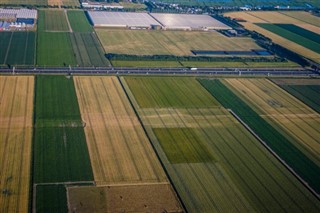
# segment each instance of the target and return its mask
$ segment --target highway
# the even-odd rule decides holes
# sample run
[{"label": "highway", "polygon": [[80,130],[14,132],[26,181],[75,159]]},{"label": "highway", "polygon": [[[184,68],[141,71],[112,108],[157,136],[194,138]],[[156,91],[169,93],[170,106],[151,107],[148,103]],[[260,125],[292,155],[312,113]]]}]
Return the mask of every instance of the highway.
[{"label": "highway", "polygon": [[222,75],[255,76],[319,76],[320,73],[308,69],[298,68],[294,69],[286,68],[256,68],[252,69],[242,68],[198,68],[197,70],[193,70],[186,68],[139,68],[117,67],[92,67],[82,68],[76,67],[48,68],[41,68],[1,68],[0,73],[5,74],[28,74],[32,75],[37,74],[49,74],[72,75],[138,75],[186,75],[199,76],[203,75],[207,76],[214,75]]}]

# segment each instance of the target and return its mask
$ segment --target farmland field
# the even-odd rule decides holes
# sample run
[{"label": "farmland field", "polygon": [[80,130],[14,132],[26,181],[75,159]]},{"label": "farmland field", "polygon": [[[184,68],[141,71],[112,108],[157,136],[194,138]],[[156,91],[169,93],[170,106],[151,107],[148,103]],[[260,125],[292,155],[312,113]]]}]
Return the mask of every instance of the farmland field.
[{"label": "farmland field", "polygon": [[[174,78],[166,77],[158,78],[160,77],[148,78],[129,77],[125,79],[129,86],[131,91],[135,94],[135,98],[141,108],[155,108],[159,107],[163,108],[168,107],[174,107],[179,108],[191,107],[195,108],[200,107],[214,107],[219,105],[218,102],[213,99],[210,94],[203,90],[203,89],[199,83],[191,78]],[[193,88],[194,92],[190,93],[187,97],[180,94],[181,92],[190,89],[188,88]],[[197,96],[198,92],[202,94],[202,96]],[[193,99],[197,101],[191,102],[190,99]]]},{"label": "farmland field", "polygon": [[316,41],[314,41],[314,39],[318,39],[318,37],[312,37],[312,40],[309,39],[310,35],[309,37],[310,34],[302,35],[297,34],[293,32],[291,28],[289,29],[286,27],[282,27],[282,25],[278,25],[262,23],[259,23],[258,26],[263,28],[289,40],[298,44],[315,52],[319,54],[320,54],[320,42]]},{"label": "farmland field", "polygon": [[217,32],[199,32],[193,31],[189,32],[181,31],[151,31],[141,30],[133,31],[135,30],[103,29],[96,29],[97,34],[104,48],[106,53],[116,53],[121,54],[142,55],[192,55],[191,50],[241,50],[262,49],[249,38],[229,38]]},{"label": "farmland field", "polygon": [[0,76],[0,153],[0,163],[1,167],[0,178],[0,187],[1,191],[0,198],[0,212],[28,212],[30,173],[31,161],[32,157],[31,153],[32,141],[32,124],[34,77],[22,77]]},{"label": "farmland field", "polygon": [[76,61],[71,42],[70,35],[69,33],[58,33],[42,32],[38,33],[37,44],[37,65],[42,66],[58,66],[62,67],[63,66],[76,65]]},{"label": "farmland field", "polygon": [[167,181],[165,174],[162,169],[136,116],[116,77],[76,77],[75,82],[82,118],[86,124],[85,131],[91,160],[94,173],[94,179],[98,185],[114,183],[151,182],[163,182]]},{"label": "farmland field", "polygon": [[163,208],[168,212],[174,212],[176,213],[183,212],[179,202],[172,192],[173,190],[171,185],[167,183],[160,183],[148,185],[144,184],[124,185],[117,185],[98,187],[69,187],[68,190],[69,203],[70,209],[76,209],[80,212],[163,212]]},{"label": "farmland field", "polygon": [[[319,163],[319,156],[314,153],[318,153],[319,144],[313,139],[310,141],[302,141],[293,143],[284,133],[282,128],[288,128],[285,130],[295,130],[300,133],[302,132],[301,126],[305,127],[304,120],[299,115],[300,108],[293,105],[300,103],[290,102],[290,97],[284,97],[283,102],[270,98],[268,100],[262,101],[260,88],[251,86],[254,80],[245,80],[247,82],[242,82],[243,80],[231,79],[227,79],[223,82],[227,82],[233,90],[238,92],[235,94],[224,85],[224,84],[217,80],[201,80],[201,82],[211,93],[217,99],[227,108],[231,108],[258,136],[264,140],[271,149],[279,156],[301,177],[317,192],[319,192],[319,176],[320,172]],[[279,122],[282,127],[272,125],[266,119],[270,117],[278,122]],[[272,94],[275,92],[267,88],[263,87],[264,94]],[[320,116],[304,113],[307,120],[308,116],[312,120],[314,116],[318,117]],[[249,105],[239,98],[236,94],[249,101],[250,105]],[[256,112],[258,109],[266,111],[261,116]],[[297,121],[300,121],[301,127],[297,128]],[[316,130],[312,130],[315,135],[320,134]],[[253,99],[258,102],[256,106],[253,102]],[[290,125],[290,121],[294,123],[294,126]],[[256,79],[256,84],[260,81]],[[289,111],[287,115],[283,113]],[[303,136],[307,137],[305,132]],[[308,135],[310,139],[313,136]],[[267,82],[260,82],[263,83],[267,84]],[[253,110],[250,106],[254,107]],[[309,129],[311,127],[307,125]]]},{"label": "farmland field", "polygon": [[43,6],[47,5],[48,0],[0,0],[0,5],[28,5],[38,5]]},{"label": "farmland field", "polygon": [[319,100],[320,92],[320,81],[317,79],[302,79],[304,80],[299,79],[299,81],[292,79],[277,79],[272,81],[274,82],[291,94],[300,100],[319,113],[320,113],[320,98]]},{"label": "farmland field", "polygon": [[[275,212],[282,211],[318,211],[320,207],[318,200],[283,166],[225,109],[219,105],[215,99],[211,98],[212,103],[208,105],[207,101],[202,97],[207,97],[208,93],[204,88],[198,87],[198,82],[193,78],[171,78],[176,80],[171,82],[165,78],[129,77],[122,77],[121,80],[130,99],[136,109],[153,144],[188,212],[212,212],[216,211],[227,212],[236,211],[240,212],[267,211]],[[154,104],[164,96],[166,94],[166,105]],[[168,93],[163,93],[158,85],[163,85],[162,87],[171,88]],[[142,90],[135,89],[141,85],[147,85],[147,89]],[[183,108],[186,97],[190,103]],[[138,99],[149,100],[147,104]],[[183,149],[176,148],[182,145]]]},{"label": "farmland field", "polygon": [[93,179],[90,161],[84,133],[72,78],[70,79],[63,76],[38,76],[36,83],[36,113],[34,145],[34,183],[47,183],[73,181],[89,181]]},{"label": "farmland field", "polygon": [[67,15],[68,13],[68,18],[73,31],[74,32],[91,32],[93,31],[92,27],[89,22],[84,12],[79,10],[68,10]]},{"label": "farmland field", "polygon": [[275,25],[291,32],[297,34],[306,38],[312,41],[316,42],[320,44],[320,35],[316,33],[311,32],[313,31],[306,30],[302,28],[295,25],[289,24],[275,24]]},{"label": "farmland field", "polygon": [[100,44],[98,39],[94,33],[71,33],[70,36],[71,41],[75,58],[76,58],[77,64],[77,65],[82,66],[105,66],[109,65],[109,63],[104,54],[104,52]]},{"label": "farmland field", "polygon": [[0,35],[0,64],[19,65],[33,65],[34,63],[35,40],[35,33],[33,32],[1,32]]},{"label": "farmland field", "polygon": [[68,24],[66,19],[66,15],[64,11],[62,10],[39,10],[39,19],[38,30],[48,32],[69,32],[69,29]]},{"label": "farmland field", "polygon": [[66,190],[64,185],[38,185],[36,189],[36,212],[39,213],[43,213],[68,212],[67,203]]}]

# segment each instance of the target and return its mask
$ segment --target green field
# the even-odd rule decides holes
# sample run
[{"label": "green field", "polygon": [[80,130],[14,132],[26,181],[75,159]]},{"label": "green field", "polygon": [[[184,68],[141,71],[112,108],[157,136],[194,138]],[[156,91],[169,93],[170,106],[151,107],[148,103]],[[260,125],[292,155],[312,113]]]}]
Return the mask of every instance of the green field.
[{"label": "green field", "polygon": [[93,179],[92,171],[87,147],[78,104],[72,78],[69,79],[64,76],[38,76],[36,80],[35,125],[34,148],[34,183],[47,183],[73,181],[88,181]]},{"label": "green field", "polygon": [[200,80],[200,82],[225,108],[229,108],[233,110],[255,133],[279,156],[301,177],[307,182],[309,186],[315,190],[318,194],[320,191],[320,183],[319,181],[320,167],[318,166],[296,147],[284,136],[259,115],[248,105],[236,95],[226,86],[218,80],[205,80]]},{"label": "green field", "polygon": [[280,86],[288,92],[306,104],[319,113],[320,113],[320,98],[319,100],[320,94],[320,85],[287,85],[281,84],[283,85],[278,85]]},{"label": "green field", "polygon": [[[286,29],[274,24],[264,23],[257,23],[256,25],[265,29],[269,31],[287,39],[296,43],[313,51],[317,53],[320,53],[320,43],[314,41],[307,38],[308,36],[309,35],[303,36],[305,35],[298,35],[302,33],[300,31],[299,34],[297,34],[291,31],[293,29]],[[296,27],[295,30],[296,32]],[[310,38],[310,33],[309,36]]]},{"label": "green field", "polygon": [[42,66],[63,66],[76,65],[76,61],[71,42],[70,35],[69,33],[58,33],[42,32],[38,33],[37,44],[37,65]]},{"label": "green field", "polygon": [[116,67],[181,67],[182,65],[177,61],[140,61],[142,60],[136,61],[131,61],[115,60],[111,60],[112,65]]},{"label": "green field", "polygon": [[[198,82],[191,78],[178,77],[176,78],[166,77],[158,78],[160,77],[149,78],[128,77],[126,80],[130,86],[130,90],[135,94],[135,98],[139,104],[139,106],[143,108],[160,107],[192,108],[201,107],[215,107],[219,105],[201,86]],[[192,88],[195,91],[187,96],[182,95],[183,91],[188,90],[188,88]],[[190,99],[197,100],[191,103]],[[201,96],[197,95],[201,93]]]},{"label": "green field", "polygon": [[0,64],[19,65],[33,65],[34,63],[35,40],[35,33],[33,32],[1,32],[0,35]]},{"label": "green field", "polygon": [[305,29],[292,24],[275,24],[275,25],[292,32],[306,38],[315,42],[320,43],[320,35],[318,34]]},{"label": "green field", "polygon": [[239,50],[262,49],[250,38],[229,38],[217,32],[189,31],[162,31],[156,30],[152,31],[148,30],[138,30],[116,29],[96,29],[97,34],[104,48],[106,53],[113,53],[135,55],[176,55],[180,56],[187,55],[193,55],[192,50]]},{"label": "green field", "polygon": [[38,28],[38,32],[46,31],[47,32],[69,32],[69,29],[68,24],[66,19],[66,15],[64,11],[62,10],[39,10],[38,13],[39,17]]},{"label": "green field", "polygon": [[161,145],[167,157],[172,164],[183,163],[197,163],[210,162],[214,160],[213,156],[208,152],[206,147],[200,139],[192,129],[184,128],[154,128],[153,130]]},{"label": "green field", "polygon": [[105,66],[109,65],[108,61],[104,55],[104,52],[95,34],[93,33],[71,33],[70,36],[74,54],[75,57],[77,62],[77,65],[82,66]]},{"label": "green field", "polygon": [[89,22],[84,12],[79,10],[68,10],[67,15],[68,13],[68,18],[73,32],[91,32],[93,31],[92,27]]},{"label": "green field", "polygon": [[[302,212],[317,212],[320,208],[319,201],[284,167],[225,109],[220,106],[215,107],[207,105],[206,101],[202,100],[202,105],[199,104],[199,97],[207,97],[207,92],[199,90],[194,78],[185,78],[170,82],[164,77],[152,77],[148,82],[147,77],[141,77],[142,80],[132,80],[132,77],[123,77],[121,81],[143,124],[150,139],[157,152],[188,212]],[[165,94],[168,99],[166,105],[160,106],[156,104],[140,104],[139,99],[161,99],[164,93],[158,88],[159,84],[167,88],[174,88],[169,91],[175,95]],[[146,84],[148,89],[143,90],[131,89],[137,87],[137,85]],[[187,97],[189,102],[188,106],[199,106],[190,108],[181,106]],[[177,103],[181,103],[180,108],[176,108]],[[158,85],[148,83],[157,81]],[[212,98],[213,103],[217,101]]]},{"label": "green field", "polygon": [[36,212],[39,213],[54,213],[58,212],[62,213],[64,212],[68,212],[66,190],[64,185],[38,185],[36,189]]},{"label": "green field", "polygon": [[0,0],[0,5],[33,5],[46,6],[48,4],[48,0]]}]

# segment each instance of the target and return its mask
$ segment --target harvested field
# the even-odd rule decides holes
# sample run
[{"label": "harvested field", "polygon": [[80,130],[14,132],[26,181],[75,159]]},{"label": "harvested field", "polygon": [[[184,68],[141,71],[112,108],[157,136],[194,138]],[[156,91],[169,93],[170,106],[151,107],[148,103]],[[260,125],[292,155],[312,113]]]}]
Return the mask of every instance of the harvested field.
[{"label": "harvested field", "polygon": [[[287,164],[317,192],[319,192],[319,154],[319,145],[315,136],[320,133],[314,127],[319,121],[319,115],[299,101],[290,96],[282,90],[266,80],[232,79],[224,79],[237,95],[247,102],[247,104],[230,91],[221,92],[228,87],[219,82],[204,81],[203,83],[212,93],[215,97],[219,97],[225,107],[230,108],[260,136],[277,155],[279,155]],[[281,101],[278,97],[282,95]],[[306,132],[312,129],[312,132]]]},{"label": "harvested field", "polygon": [[37,52],[37,65],[42,66],[58,66],[63,67],[61,66],[77,65],[75,58],[69,33],[55,33],[43,32],[38,34]]},{"label": "harvested field", "polygon": [[34,63],[35,40],[35,33],[33,32],[1,32],[0,35],[0,64],[19,65],[33,65]]},{"label": "harvested field", "polygon": [[69,29],[68,24],[66,18],[65,12],[62,10],[39,10],[39,22],[38,29],[39,31],[52,32],[69,32]]},{"label": "harvested field", "polygon": [[101,46],[97,37],[94,33],[71,33],[70,36],[71,41],[75,58],[76,58],[77,64],[77,65],[82,66],[96,66],[100,67],[103,66],[107,66],[109,63],[104,54],[104,50]]},{"label": "harvested field", "polygon": [[[133,84],[140,81],[130,81],[131,77],[120,78],[126,90],[140,117],[149,136],[185,206],[188,212],[213,212],[217,211],[224,212],[239,211],[237,212],[268,211],[277,212],[282,210],[291,212],[306,208],[310,211],[318,211],[320,205],[316,198],[251,135],[228,111],[221,107],[206,106],[204,101],[202,106],[191,108],[175,108],[175,104],[169,103],[161,108],[155,105],[148,108],[142,108],[137,98],[151,99],[145,90],[131,90]],[[210,161],[204,160],[202,155],[192,155],[193,159],[199,158],[195,161],[174,163],[174,159],[168,159],[168,150],[164,150],[162,144],[166,143],[173,147],[179,142],[180,138],[186,138],[193,141],[193,146],[188,146],[189,151],[187,156],[184,151],[176,152],[176,159],[180,158],[186,160],[190,153],[198,153],[199,149],[199,141],[214,160]],[[199,100],[193,97],[202,97],[203,91],[194,88],[192,84],[185,88],[185,82],[181,81],[174,84],[179,88],[170,91],[176,94],[176,102],[183,102],[185,96],[189,97],[190,105],[196,106]],[[158,99],[162,96],[161,92],[155,92],[152,98]],[[143,84],[147,82],[148,77],[141,77]],[[166,81],[166,78],[158,78],[158,82]],[[184,94],[180,93],[180,88],[184,88]],[[190,78],[187,82],[191,82],[196,79]],[[154,90],[160,90],[154,85]],[[168,133],[161,135],[164,131]],[[159,135],[159,128],[162,128]]]},{"label": "harvested field", "polygon": [[103,185],[112,183],[155,182],[166,182],[167,179],[155,154],[131,106],[116,77],[75,77],[77,95],[79,101],[82,118],[86,125],[85,130],[95,180],[98,185]]},{"label": "harvested field", "polygon": [[72,28],[73,32],[91,32],[93,31],[92,27],[89,22],[84,12],[85,11],[75,10],[68,10],[67,14],[68,16],[69,21]]},{"label": "harvested field", "polygon": [[90,161],[84,133],[74,86],[72,78],[69,79],[64,76],[38,76],[36,86],[36,109],[35,120],[34,155],[34,183],[47,183],[73,181],[89,181],[93,179]]},{"label": "harvested field", "polygon": [[249,38],[229,38],[217,32],[207,32],[193,31],[189,32],[181,31],[150,31],[142,30],[110,29],[95,29],[106,53],[112,53],[136,55],[192,55],[191,50],[241,50],[262,49]]},{"label": "harvested field", "polygon": [[70,209],[75,209],[80,212],[146,212],[184,212],[170,184],[166,183],[158,183],[156,184],[120,185],[115,185],[100,187],[69,187],[67,190],[69,199],[68,201]]},{"label": "harvested field", "polygon": [[310,12],[298,11],[293,11],[295,12],[289,11],[283,11],[285,12],[281,12],[281,13],[291,17],[297,20],[299,20],[303,22],[308,23],[315,26],[320,27],[320,18],[309,13]]},{"label": "harvested field", "polygon": [[[152,108],[163,107],[161,108],[170,107],[181,108],[214,107],[219,106],[219,103],[212,98],[208,92],[204,90],[201,86],[195,79],[191,78],[177,77],[178,78],[162,77],[143,78],[135,77],[129,77],[125,79],[127,81],[131,91],[135,94],[135,98],[141,108]],[[193,92],[186,95],[186,91],[190,89],[188,88],[193,88]],[[196,100],[192,103],[190,99]]]},{"label": "harvested field", "polygon": [[28,212],[29,197],[30,171],[31,163],[32,129],[34,77],[22,77],[0,76],[0,153],[1,151],[0,158],[1,169],[0,176],[0,212]]}]

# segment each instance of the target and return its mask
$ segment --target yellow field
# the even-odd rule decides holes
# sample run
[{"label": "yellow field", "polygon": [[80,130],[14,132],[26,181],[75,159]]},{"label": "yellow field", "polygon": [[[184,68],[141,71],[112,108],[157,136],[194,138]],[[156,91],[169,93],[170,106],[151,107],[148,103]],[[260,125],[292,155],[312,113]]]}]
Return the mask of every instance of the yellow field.
[{"label": "yellow field", "polygon": [[262,49],[250,38],[229,38],[217,32],[181,31],[155,31],[137,30],[115,29],[95,29],[104,48],[106,53],[130,54],[137,55],[193,55],[192,50],[241,50]]},{"label": "yellow field", "polygon": [[301,20],[303,22],[308,23],[315,26],[320,27],[320,18],[313,15],[307,12],[301,11],[283,11],[281,13],[291,17],[297,20]]},{"label": "yellow field", "polygon": [[0,212],[28,212],[29,193],[30,171],[31,155],[32,133],[33,94],[34,84],[34,77],[11,77],[0,76],[0,153],[0,162],[1,166],[0,177],[0,187],[1,191],[0,196]]},{"label": "yellow field", "polygon": [[86,123],[85,132],[94,174],[94,178],[98,185],[112,184],[117,183],[160,182],[166,182],[167,178],[130,104],[116,77],[75,77],[75,81],[76,89],[83,121]]},{"label": "yellow field", "polygon": [[267,79],[225,79],[225,82],[231,85],[233,89],[245,99],[265,118],[274,124],[279,125],[281,130],[288,134],[292,137],[314,157],[319,164],[320,160],[320,142],[319,144],[320,133],[319,129],[320,123],[320,115],[303,103],[289,94]]},{"label": "yellow field", "polygon": [[252,23],[246,22],[242,23],[241,23],[245,28],[249,30],[258,32],[262,34],[271,39],[272,39],[273,42],[285,47],[293,51],[306,57],[314,60],[320,62],[320,54],[319,54],[304,47],[294,42],[287,40],[287,39],[260,27]]}]

